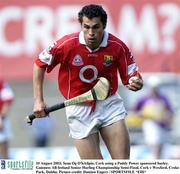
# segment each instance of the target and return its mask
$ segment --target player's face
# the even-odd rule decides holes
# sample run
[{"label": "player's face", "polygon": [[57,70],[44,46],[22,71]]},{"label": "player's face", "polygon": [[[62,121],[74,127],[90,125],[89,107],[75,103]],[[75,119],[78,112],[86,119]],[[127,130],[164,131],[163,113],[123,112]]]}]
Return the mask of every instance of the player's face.
[{"label": "player's face", "polygon": [[86,43],[88,47],[92,49],[92,50],[98,48],[102,40],[104,31],[103,24],[101,21],[100,17],[95,17],[91,19],[90,19],[85,16],[84,15],[82,22],[82,29],[84,33],[84,38]]}]

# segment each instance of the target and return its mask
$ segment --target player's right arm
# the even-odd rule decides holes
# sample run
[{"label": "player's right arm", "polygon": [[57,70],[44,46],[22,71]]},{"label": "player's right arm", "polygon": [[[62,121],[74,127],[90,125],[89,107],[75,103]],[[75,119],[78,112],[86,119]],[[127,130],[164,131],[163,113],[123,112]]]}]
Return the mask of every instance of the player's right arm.
[{"label": "player's right arm", "polygon": [[[46,116],[44,109],[46,106],[44,99],[43,92],[43,85],[45,73],[49,69],[51,69],[52,71],[53,67],[58,63],[55,64],[52,59],[56,58],[54,56],[55,44],[53,45],[48,47],[48,49],[44,49],[39,55],[35,61],[34,63],[33,74],[33,88],[34,102],[34,106],[33,111],[36,116],[37,117],[41,117]],[[55,65],[51,67],[52,61],[54,64]]]},{"label": "player's right arm", "polygon": [[34,63],[33,76],[33,83],[34,101],[34,106],[33,111],[36,116],[37,117],[41,117],[46,116],[44,109],[46,106],[43,95],[43,84],[45,73],[45,72],[50,73],[54,67],[62,61],[63,60],[61,60],[64,54],[63,53],[63,43],[65,39],[63,38],[56,42],[55,42],[46,49],[45,49],[41,52],[37,58]]},{"label": "player's right arm", "polygon": [[45,116],[44,109],[46,106],[44,101],[43,92],[43,85],[44,77],[46,69],[47,68],[43,68],[39,67],[36,63],[34,63],[33,76],[33,84],[34,100],[34,106],[33,110],[34,114],[38,117],[42,117]]}]

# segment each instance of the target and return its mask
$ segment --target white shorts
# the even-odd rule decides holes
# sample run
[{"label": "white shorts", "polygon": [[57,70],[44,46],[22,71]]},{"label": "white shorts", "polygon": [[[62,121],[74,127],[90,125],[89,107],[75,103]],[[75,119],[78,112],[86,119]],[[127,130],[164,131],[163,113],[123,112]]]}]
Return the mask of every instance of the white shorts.
[{"label": "white shorts", "polygon": [[70,136],[73,138],[77,139],[81,139],[86,137],[91,134],[98,132],[100,128],[107,126],[111,124],[120,120],[124,119],[127,114],[124,105],[122,98],[116,92],[116,94],[107,98],[106,100],[102,101],[97,101],[96,103],[96,107],[94,112],[91,112],[91,106],[87,105],[74,105],[66,107],[66,111],[67,121],[69,125],[70,131]]},{"label": "white shorts", "polygon": [[166,142],[167,138],[167,130],[164,128],[163,128],[153,121],[151,120],[145,120],[143,124],[142,130],[143,129],[145,143],[150,144],[164,144]]},{"label": "white shorts", "polygon": [[8,117],[4,117],[3,120],[3,127],[4,128],[0,129],[0,143],[7,141],[12,137],[12,134],[10,124]]}]

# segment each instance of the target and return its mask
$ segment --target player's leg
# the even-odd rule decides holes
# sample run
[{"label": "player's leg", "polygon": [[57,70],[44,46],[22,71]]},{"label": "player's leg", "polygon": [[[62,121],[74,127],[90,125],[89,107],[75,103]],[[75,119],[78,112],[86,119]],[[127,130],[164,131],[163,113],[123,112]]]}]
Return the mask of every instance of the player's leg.
[{"label": "player's leg", "polygon": [[76,148],[77,148],[79,154],[81,159],[102,159],[102,157],[99,144],[100,142],[99,138],[99,134],[97,133],[93,133],[95,134],[92,134],[85,138],[81,139],[74,139]]},{"label": "player's leg", "polygon": [[100,132],[103,139],[109,151],[112,158],[113,159],[129,159],[130,155],[130,147],[129,136],[128,131],[125,124],[124,119],[119,121],[118,121],[108,126],[101,128]]},{"label": "player's leg", "polygon": [[[155,159],[160,159],[163,146],[167,139],[167,134],[166,130],[159,125],[156,121],[152,120],[145,120],[142,127],[144,138],[145,143],[150,150],[152,154]],[[152,131],[149,131],[150,130]]]}]

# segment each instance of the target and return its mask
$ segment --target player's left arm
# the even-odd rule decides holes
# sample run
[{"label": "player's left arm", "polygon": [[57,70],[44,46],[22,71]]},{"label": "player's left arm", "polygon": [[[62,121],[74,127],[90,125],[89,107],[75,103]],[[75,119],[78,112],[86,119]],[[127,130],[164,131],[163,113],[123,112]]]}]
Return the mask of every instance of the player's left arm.
[{"label": "player's left arm", "polygon": [[133,91],[137,91],[141,89],[142,89],[143,85],[143,80],[138,68],[138,67],[132,54],[129,50],[127,46],[126,45],[122,43],[124,49],[121,51],[124,53],[120,55],[122,55],[119,60],[118,65],[119,63],[119,69],[120,75],[122,82],[128,89]]}]

